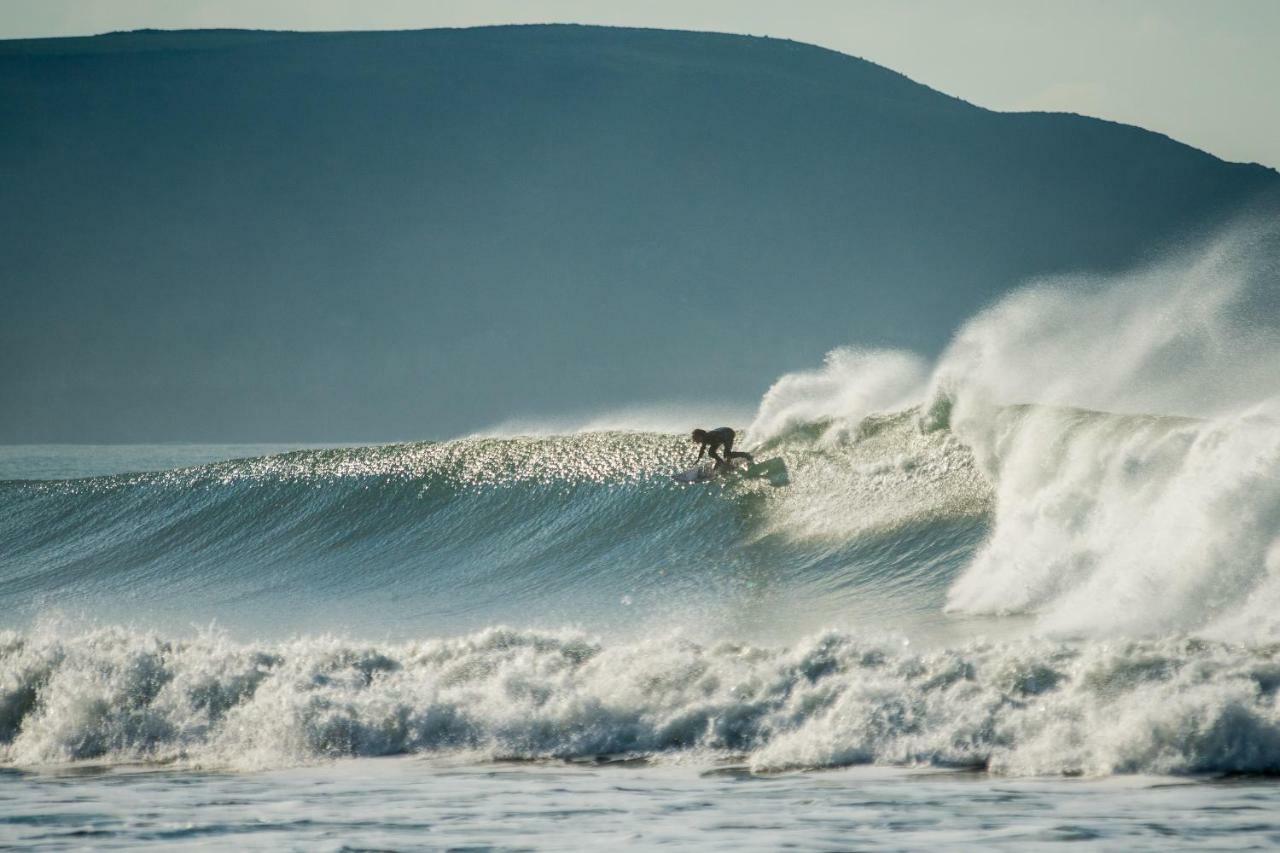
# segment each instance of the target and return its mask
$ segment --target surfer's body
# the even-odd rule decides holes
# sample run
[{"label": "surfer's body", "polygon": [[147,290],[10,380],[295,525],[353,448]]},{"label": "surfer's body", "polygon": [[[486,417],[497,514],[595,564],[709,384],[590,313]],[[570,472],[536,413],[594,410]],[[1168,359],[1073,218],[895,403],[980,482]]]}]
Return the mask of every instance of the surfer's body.
[{"label": "surfer's body", "polygon": [[[742,458],[750,462],[754,460],[750,453],[732,450],[733,445],[736,435],[733,429],[726,427],[721,427],[709,431],[698,429],[693,430],[691,440],[700,445],[698,460],[702,459],[704,454],[709,454],[716,462],[718,467],[725,466],[731,459]],[[718,453],[722,449],[723,455]]]}]

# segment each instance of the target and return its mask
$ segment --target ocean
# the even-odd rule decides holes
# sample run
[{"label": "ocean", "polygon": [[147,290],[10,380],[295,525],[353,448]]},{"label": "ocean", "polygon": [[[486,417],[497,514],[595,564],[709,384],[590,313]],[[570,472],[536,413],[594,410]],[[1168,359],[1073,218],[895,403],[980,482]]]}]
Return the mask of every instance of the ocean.
[{"label": "ocean", "polygon": [[0,843],[55,849],[594,849],[607,845],[718,849],[1035,848],[1082,842],[1111,849],[1232,848],[1280,844],[1280,408],[1272,337],[1237,309],[1256,282],[1233,239],[1193,257],[1110,282],[1039,282],[974,317],[939,358],[855,348],[834,350],[820,368],[780,377],[760,402],[740,442],[786,476],[673,483],[694,453],[681,427],[492,430],[453,440],[336,447],[259,446],[7,447],[0,458]]}]

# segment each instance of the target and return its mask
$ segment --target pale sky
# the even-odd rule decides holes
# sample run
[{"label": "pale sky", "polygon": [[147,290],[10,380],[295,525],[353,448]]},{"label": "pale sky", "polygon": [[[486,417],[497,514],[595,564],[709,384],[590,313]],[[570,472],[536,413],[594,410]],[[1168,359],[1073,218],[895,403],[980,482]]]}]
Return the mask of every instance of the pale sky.
[{"label": "pale sky", "polygon": [[173,0],[0,0],[0,38],[90,34],[147,27],[172,29],[216,27],[304,30],[411,29],[509,23],[567,22],[717,31],[772,36],[817,44],[880,63],[932,87],[991,109],[1070,111],[1133,124],[1161,132],[1229,160],[1280,165],[1280,0],[844,0],[790,0],[786,3],[733,0],[646,0],[632,3],[565,0],[227,0],[204,2]]}]

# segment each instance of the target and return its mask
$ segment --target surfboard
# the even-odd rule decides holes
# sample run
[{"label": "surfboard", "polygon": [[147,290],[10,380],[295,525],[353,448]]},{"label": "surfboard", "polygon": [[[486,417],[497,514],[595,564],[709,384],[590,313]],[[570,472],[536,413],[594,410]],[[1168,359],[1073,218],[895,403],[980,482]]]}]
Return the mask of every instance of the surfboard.
[{"label": "surfboard", "polygon": [[672,475],[672,480],[678,483],[687,484],[707,482],[719,476],[730,476],[737,475],[749,479],[766,479],[775,487],[789,484],[789,475],[784,461],[780,456],[748,464],[744,468],[736,464],[718,473],[713,462],[705,462],[684,471]]},{"label": "surfboard", "polygon": [[711,479],[715,476],[714,467],[714,463],[703,463],[689,469],[672,475],[672,480],[678,483],[687,484],[705,482]]}]

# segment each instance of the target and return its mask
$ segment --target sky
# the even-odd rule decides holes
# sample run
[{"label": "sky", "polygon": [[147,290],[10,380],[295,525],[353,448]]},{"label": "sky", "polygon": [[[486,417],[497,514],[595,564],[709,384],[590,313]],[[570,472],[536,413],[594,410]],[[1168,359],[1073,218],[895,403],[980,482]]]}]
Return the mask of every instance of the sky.
[{"label": "sky", "polygon": [[630,3],[570,0],[225,0],[218,2],[181,2],[177,0],[0,0],[0,38],[16,38],[91,34],[148,27],[172,29],[216,27],[309,30],[410,29],[512,23],[566,22],[717,31],[786,38],[821,45],[883,64],[929,86],[991,109],[1078,112],[1159,131],[1228,160],[1280,166],[1280,0],[842,0],[792,0],[786,4],[729,0],[648,0]]}]

